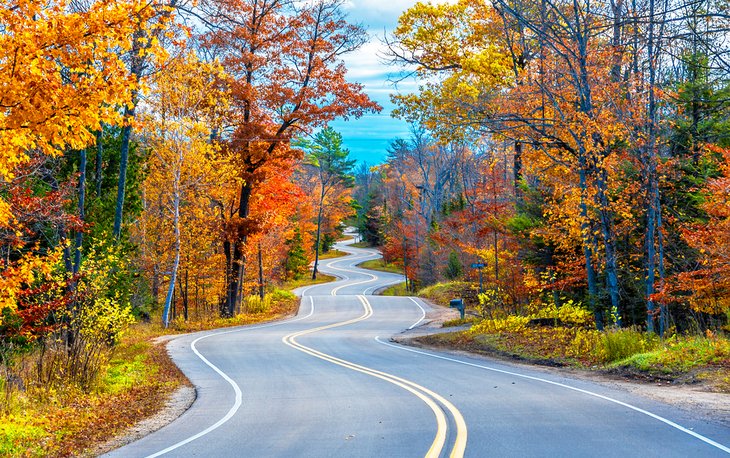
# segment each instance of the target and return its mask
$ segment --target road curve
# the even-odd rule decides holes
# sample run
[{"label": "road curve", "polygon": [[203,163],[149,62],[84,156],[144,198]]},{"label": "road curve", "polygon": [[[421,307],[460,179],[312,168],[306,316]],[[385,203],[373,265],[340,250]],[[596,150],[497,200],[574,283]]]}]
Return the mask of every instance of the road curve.
[{"label": "road curve", "polygon": [[321,271],[341,278],[337,282],[301,288],[302,302],[298,316],[280,322],[182,335],[167,345],[173,359],[195,385],[198,397],[192,407],[174,422],[147,437],[107,454],[111,457],[190,456],[243,457],[454,457],[529,456],[706,457],[730,455],[730,430],[722,425],[699,420],[679,409],[590,382],[553,375],[480,358],[420,350],[390,343],[389,337],[421,323],[429,306],[416,299],[372,296],[375,290],[403,280],[399,275],[358,269],[355,264],[379,256],[375,251],[339,244],[337,248],[351,255],[322,262]]}]

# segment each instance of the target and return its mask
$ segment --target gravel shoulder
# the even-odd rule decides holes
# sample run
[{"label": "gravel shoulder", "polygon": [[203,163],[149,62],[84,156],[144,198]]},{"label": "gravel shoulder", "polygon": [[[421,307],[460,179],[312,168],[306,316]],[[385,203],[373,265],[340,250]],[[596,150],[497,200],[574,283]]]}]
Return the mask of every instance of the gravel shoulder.
[{"label": "gravel shoulder", "polygon": [[93,449],[88,456],[98,456],[133,442],[146,436],[153,432],[158,430],[172,422],[190,408],[196,398],[196,390],[191,386],[181,386],[169,396],[163,409],[154,415],[132,426],[120,435]]}]

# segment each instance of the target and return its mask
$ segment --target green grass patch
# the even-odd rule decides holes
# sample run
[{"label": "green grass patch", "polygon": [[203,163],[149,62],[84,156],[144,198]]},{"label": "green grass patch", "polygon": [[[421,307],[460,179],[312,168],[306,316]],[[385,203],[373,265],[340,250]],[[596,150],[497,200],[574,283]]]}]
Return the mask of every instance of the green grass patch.
[{"label": "green grass patch", "polygon": [[10,416],[0,420],[0,456],[45,456],[46,453],[40,445],[41,440],[47,437],[49,433],[42,427],[30,425],[26,424],[23,418]]},{"label": "green grass patch", "polygon": [[325,253],[321,253],[319,257],[320,260],[337,258],[340,257],[346,256],[348,253],[339,250],[333,249]]},{"label": "green grass patch", "polygon": [[377,259],[365,261],[357,265],[358,267],[371,270],[402,274],[403,272],[402,268],[392,263],[387,263],[381,258]]},{"label": "green grass patch", "polygon": [[661,349],[632,355],[613,364],[612,367],[631,367],[648,372],[657,372],[666,374],[677,373],[685,373],[698,368],[712,366],[730,369],[730,339],[715,337],[710,338],[696,336],[698,337],[675,337],[666,341]]},{"label": "green grass patch", "polygon": [[300,279],[290,280],[281,285],[279,289],[290,290],[295,289],[300,287],[326,283],[332,282],[337,280],[337,277],[332,276],[321,273],[317,273],[317,279],[313,281],[310,274],[305,277]]},{"label": "green grass patch", "polygon": [[625,359],[633,355],[644,353],[655,349],[659,344],[659,339],[656,335],[629,328],[630,329],[611,329],[601,334],[601,347],[596,350],[602,352],[605,361],[611,362]]},{"label": "green grass patch", "polygon": [[348,245],[356,248],[372,248],[372,247],[369,243],[362,241],[360,242],[358,242]]},{"label": "green grass patch", "polygon": [[148,342],[138,342],[120,349],[110,361],[107,366],[105,373],[101,378],[100,391],[106,393],[116,394],[135,386],[154,376],[156,372],[156,367],[147,364],[147,358],[151,344]]},{"label": "green grass patch", "polygon": [[380,295],[385,296],[411,296],[412,294],[406,290],[406,286],[405,282],[388,287],[381,292],[380,291]]}]

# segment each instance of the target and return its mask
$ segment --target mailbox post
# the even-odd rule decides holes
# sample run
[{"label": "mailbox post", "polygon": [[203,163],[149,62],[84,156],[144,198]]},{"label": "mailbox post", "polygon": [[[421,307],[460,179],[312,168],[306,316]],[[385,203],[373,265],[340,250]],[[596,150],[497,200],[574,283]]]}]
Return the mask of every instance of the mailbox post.
[{"label": "mailbox post", "polygon": [[450,308],[455,308],[460,312],[460,316],[462,320],[464,319],[465,315],[465,311],[463,301],[462,299],[452,299],[450,302]]}]

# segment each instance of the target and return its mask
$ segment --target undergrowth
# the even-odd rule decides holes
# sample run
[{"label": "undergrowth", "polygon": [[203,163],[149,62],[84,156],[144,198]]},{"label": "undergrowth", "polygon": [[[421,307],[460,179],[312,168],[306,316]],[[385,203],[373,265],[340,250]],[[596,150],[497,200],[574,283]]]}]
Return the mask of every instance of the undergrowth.
[{"label": "undergrowth", "polygon": [[159,410],[162,406],[167,395],[187,381],[170,359],[163,347],[152,343],[146,338],[150,333],[150,324],[138,324],[133,327],[116,347],[110,360],[105,364],[95,386],[88,391],[71,386],[49,390],[42,390],[30,387],[15,394],[5,415],[0,416],[0,456],[75,456],[83,454],[89,447],[102,443],[142,419]]},{"label": "undergrowth", "polygon": [[396,264],[390,263],[386,263],[382,258],[378,258],[380,259],[369,260],[362,262],[356,266],[358,267],[371,270],[402,274],[403,272],[402,268]]},{"label": "undergrowth", "polygon": [[[527,316],[510,315],[499,319],[485,319],[478,322],[468,331],[463,332],[462,344],[484,351],[494,351],[524,358],[538,362],[594,368],[634,370],[651,374],[659,374],[680,377],[687,373],[697,372],[699,378],[712,378],[711,384],[721,390],[730,389],[730,340],[725,336],[709,333],[705,335],[673,335],[662,340],[659,336],[635,328],[595,330],[574,310],[561,313],[559,309],[551,312]],[[536,325],[536,318],[555,318],[556,325]]]},{"label": "undergrowth", "polygon": [[[160,410],[169,394],[188,382],[169,358],[163,344],[154,343],[155,338],[162,335],[262,322],[294,313],[300,300],[289,291],[274,290],[262,300],[256,296],[248,297],[242,307],[244,312],[232,318],[193,322],[185,322],[179,318],[166,330],[160,324],[140,323],[133,325],[114,348],[111,356],[101,369],[94,385],[84,389],[73,386],[61,386],[51,389],[41,389],[29,384],[13,392],[5,413],[0,415],[0,456],[75,456],[91,453],[90,449],[121,433],[128,427]],[[18,355],[14,364],[17,373],[22,368],[30,373],[20,373],[21,378],[30,379],[35,365],[32,361],[40,356],[36,353]]]}]

